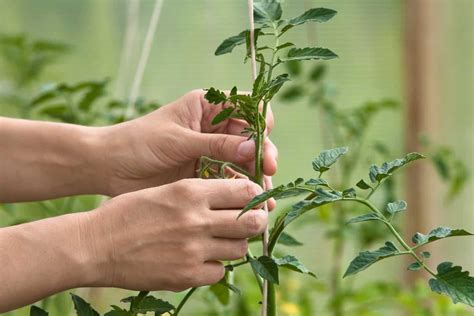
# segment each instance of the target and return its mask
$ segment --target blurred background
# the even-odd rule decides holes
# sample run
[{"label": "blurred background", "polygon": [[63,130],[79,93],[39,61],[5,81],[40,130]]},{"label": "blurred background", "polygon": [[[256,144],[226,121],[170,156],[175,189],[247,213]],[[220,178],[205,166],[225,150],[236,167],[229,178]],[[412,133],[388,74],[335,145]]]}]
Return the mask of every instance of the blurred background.
[{"label": "blurred background", "polygon": [[[408,202],[408,211],[397,224],[408,238],[417,231],[424,233],[440,225],[474,231],[472,168],[473,150],[474,0],[358,0],[288,0],[283,2],[284,17],[294,17],[313,7],[325,7],[337,10],[339,15],[327,23],[302,27],[291,34],[297,46],[324,46],[333,50],[341,57],[324,63],[306,63],[290,70],[295,78],[272,105],[277,124],[271,137],[279,148],[279,170],[274,180],[275,184],[287,183],[299,176],[313,177],[311,161],[324,148],[347,145],[359,156],[357,166],[349,174],[342,172],[334,175],[337,181],[355,183],[361,178],[367,179],[368,166],[401,157],[407,152],[416,150],[427,154],[429,161],[419,162],[395,176],[388,188],[375,198],[381,202],[395,196]],[[132,1],[0,0],[0,115],[95,125],[103,125],[121,121],[154,4],[152,0]],[[295,223],[290,229],[291,235],[305,245],[288,249],[318,275],[318,279],[292,274],[283,274],[279,293],[280,315],[471,315],[474,310],[451,303],[449,299],[430,293],[424,272],[406,272],[407,262],[402,258],[394,258],[375,265],[370,272],[339,281],[332,281],[359,251],[378,248],[384,243],[385,233],[369,224],[352,229],[339,225],[335,214],[358,211],[323,209],[307,214],[307,219]],[[192,89],[214,87],[229,89],[236,84],[242,91],[251,89],[250,64],[242,65],[244,51],[219,57],[214,56],[215,49],[223,40],[247,28],[247,2],[231,0],[174,0],[164,2],[140,91],[136,116],[172,101]],[[244,273],[235,279],[243,294],[223,306],[210,291],[203,290],[197,293],[184,315],[258,315],[259,297],[250,275]],[[101,197],[81,197],[34,203],[0,205],[0,226],[7,226],[68,212],[92,209],[100,203]],[[66,115],[62,106],[32,102],[35,97],[58,87],[57,83],[67,83],[72,97],[76,96],[72,85],[86,81],[93,98],[78,116]],[[474,250],[471,237],[442,240],[432,247],[433,265],[441,260],[454,262],[474,272]],[[112,289],[78,289],[77,293],[86,298],[101,312],[127,295],[127,291]],[[38,302],[54,315],[72,314],[72,305],[66,293]],[[176,303],[182,294],[157,294]],[[335,113],[344,113],[357,127],[349,126]],[[29,310],[25,308],[5,315],[27,315]],[[330,135],[339,129],[342,137],[336,139]],[[281,212],[290,202],[280,203]]]}]

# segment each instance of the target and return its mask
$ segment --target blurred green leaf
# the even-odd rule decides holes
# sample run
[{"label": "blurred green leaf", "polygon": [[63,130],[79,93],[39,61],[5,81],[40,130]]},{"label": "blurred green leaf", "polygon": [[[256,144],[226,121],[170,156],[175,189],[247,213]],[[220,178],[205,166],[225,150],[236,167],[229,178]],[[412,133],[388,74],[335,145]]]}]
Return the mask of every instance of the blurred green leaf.
[{"label": "blurred green leaf", "polygon": [[310,80],[314,82],[319,82],[324,76],[326,72],[326,66],[325,64],[321,64],[317,63],[311,71],[309,75]]},{"label": "blurred green leaf", "polygon": [[415,263],[411,263],[407,268],[407,270],[414,271],[420,270],[422,267],[420,263],[418,262],[413,262]]},{"label": "blurred green leaf", "polygon": [[281,59],[282,62],[293,61],[311,60],[314,59],[319,60],[317,59],[327,60],[339,57],[334,52],[329,49],[318,47],[307,47],[305,48],[294,48],[290,49],[286,57]]}]

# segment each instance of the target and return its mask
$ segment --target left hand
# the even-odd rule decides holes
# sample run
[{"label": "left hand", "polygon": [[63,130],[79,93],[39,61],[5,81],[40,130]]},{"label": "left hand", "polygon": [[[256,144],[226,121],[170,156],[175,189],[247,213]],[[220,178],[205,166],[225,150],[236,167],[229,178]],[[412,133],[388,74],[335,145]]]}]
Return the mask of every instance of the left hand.
[{"label": "left hand", "polygon": [[[106,148],[103,159],[103,164],[107,166],[107,177],[110,181],[106,191],[113,196],[123,193],[174,182],[181,179],[196,177],[200,156],[208,156],[215,159],[234,163],[252,172],[255,161],[255,147],[254,142],[241,135],[241,131],[247,126],[243,120],[229,119],[217,125],[210,124],[214,116],[222,110],[223,105],[211,105],[204,98],[205,92],[201,90],[196,90],[188,93],[176,101],[165,106],[143,117],[117,125],[104,128],[102,135]],[[277,148],[268,138],[264,145],[264,169],[266,188],[271,188],[271,176],[277,171]],[[271,132],[273,125],[273,114],[269,108],[267,115],[267,133]],[[273,209],[275,202],[271,201],[268,208]]]}]

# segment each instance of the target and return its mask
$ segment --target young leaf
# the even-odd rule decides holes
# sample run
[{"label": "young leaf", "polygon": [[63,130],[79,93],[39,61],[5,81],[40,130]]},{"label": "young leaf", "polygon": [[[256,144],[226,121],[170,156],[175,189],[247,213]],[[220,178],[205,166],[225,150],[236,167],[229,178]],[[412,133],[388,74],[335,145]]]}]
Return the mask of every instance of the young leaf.
[{"label": "young leaf", "polygon": [[368,184],[362,179],[355,185],[359,188],[364,190],[373,189],[371,188],[373,187]]},{"label": "young leaf", "polygon": [[340,147],[342,148],[338,148],[327,150],[326,150],[320,153],[316,159],[312,161],[313,169],[316,171],[322,173],[330,169],[330,166],[334,164],[340,157],[348,152],[348,148],[346,147]]},{"label": "young leaf", "polygon": [[351,189],[347,189],[342,192],[342,194],[344,198],[355,198],[356,196],[356,192],[354,188],[349,188]]},{"label": "young leaf", "polygon": [[420,263],[418,262],[413,262],[415,263],[412,263],[406,268],[411,271],[416,271],[421,269],[422,267]]},{"label": "young leaf", "polygon": [[266,97],[267,101],[268,100],[272,99],[275,94],[280,90],[284,83],[290,81],[289,76],[288,74],[281,74],[270,81],[264,88],[262,92]]},{"label": "young leaf", "polygon": [[412,238],[412,241],[418,246],[424,245],[435,241],[441,239],[450,237],[461,236],[473,236],[474,234],[463,229],[453,229],[446,227],[437,227],[429,232],[427,235],[422,234],[417,232]]},{"label": "young leaf", "polygon": [[280,60],[284,62],[290,61],[294,61],[311,60],[313,59],[320,60],[318,59],[327,60],[339,57],[339,56],[329,49],[325,48],[317,47],[308,47],[304,48],[294,48],[290,49],[286,57]]},{"label": "young leaf", "polygon": [[251,258],[250,263],[253,269],[263,278],[273,283],[277,284],[279,283],[278,266],[275,261],[271,258],[267,256],[262,256],[257,259]]},{"label": "young leaf", "polygon": [[234,111],[234,108],[232,107],[228,107],[224,109],[221,112],[215,116],[212,121],[212,125],[216,125],[227,119],[231,116]]},{"label": "young leaf", "polygon": [[135,312],[144,314],[148,312],[153,312],[158,315],[169,312],[175,309],[173,305],[166,301],[159,299],[156,298],[152,296],[146,296],[134,309]]},{"label": "young leaf", "polygon": [[104,316],[134,316],[133,313],[119,307],[115,305],[112,305],[113,310],[110,311],[104,314]]},{"label": "young leaf", "polygon": [[328,184],[329,183],[325,180],[321,178],[315,178],[317,179],[312,178],[305,182],[306,185],[313,186],[319,186],[317,185],[323,186],[327,186]]},{"label": "young leaf", "polygon": [[215,105],[221,104],[227,101],[227,97],[225,93],[219,90],[212,87],[207,91],[207,92],[205,95],[206,100],[210,103],[213,104],[217,104]]},{"label": "young leaf", "polygon": [[275,259],[276,264],[279,266],[298,272],[303,274],[307,274],[315,278],[316,278],[316,275],[312,272],[307,269],[297,258],[291,255],[287,255],[283,257]]},{"label": "young leaf", "polygon": [[364,215],[358,216],[349,220],[347,223],[347,224],[363,222],[368,221],[378,220],[382,220],[377,214],[373,213],[369,213]]},{"label": "young leaf", "polygon": [[49,313],[42,309],[36,306],[32,305],[30,308],[30,316],[48,316],[49,314]]},{"label": "young leaf", "polygon": [[453,263],[449,262],[444,262],[438,265],[436,279],[433,278],[429,280],[429,284],[432,291],[440,294],[444,294],[450,297],[454,303],[460,302],[474,307],[474,277],[470,276],[468,271],[462,271],[462,267],[458,266],[453,266]]},{"label": "young leaf", "polygon": [[300,246],[304,244],[297,240],[292,236],[287,233],[283,232],[282,232],[277,242],[282,245],[289,246]]},{"label": "young leaf", "polygon": [[227,282],[228,274],[226,271],[225,277],[215,284],[210,286],[210,291],[214,294],[221,304],[226,305],[228,305],[230,301],[230,291],[231,291],[239,295],[241,294],[240,290],[236,287],[234,285],[230,284]]},{"label": "young leaf", "polygon": [[99,313],[91,307],[91,305],[85,301],[85,300],[78,296],[74,294],[70,293],[71,297],[73,301],[74,307],[76,311],[76,315],[79,316],[99,316]]},{"label": "young leaf", "polygon": [[260,0],[255,2],[254,3],[254,17],[255,23],[259,23],[262,24],[267,23],[271,24],[281,19],[282,14],[282,10],[281,5],[278,1],[274,0]]},{"label": "young leaf", "polygon": [[383,259],[398,255],[400,254],[399,250],[396,247],[391,241],[387,241],[384,246],[375,251],[365,251],[360,253],[357,257],[352,260],[349,266],[344,275],[346,277],[357,273],[364,270],[373,264]]},{"label": "young leaf", "polygon": [[426,157],[418,153],[414,152],[408,154],[403,158],[394,160],[390,162],[385,162],[379,167],[375,165],[372,165],[369,170],[369,177],[373,183],[382,181],[384,179],[392,175],[393,172],[411,162],[415,161],[419,159],[423,159]]},{"label": "young leaf", "polygon": [[407,207],[407,203],[405,201],[401,200],[393,202],[387,204],[386,211],[392,215],[394,215],[399,212],[404,211],[405,211]]},{"label": "young leaf", "polygon": [[422,258],[427,259],[429,259],[431,257],[431,253],[427,251],[422,251],[424,252],[420,252],[422,253],[420,254]]},{"label": "young leaf", "polygon": [[246,38],[249,31],[245,30],[240,33],[239,34],[226,39],[219,45],[215,52],[216,57],[217,56],[229,53],[231,53],[235,47],[246,43]]},{"label": "young leaf", "polygon": [[[288,22],[288,26],[284,27],[286,28],[289,26],[293,27],[294,26],[303,24],[309,22],[325,22],[329,20],[337,14],[337,11],[331,10],[333,9],[321,8],[314,8],[307,11],[301,15],[292,19],[291,18]],[[284,31],[286,30],[281,30]]]}]

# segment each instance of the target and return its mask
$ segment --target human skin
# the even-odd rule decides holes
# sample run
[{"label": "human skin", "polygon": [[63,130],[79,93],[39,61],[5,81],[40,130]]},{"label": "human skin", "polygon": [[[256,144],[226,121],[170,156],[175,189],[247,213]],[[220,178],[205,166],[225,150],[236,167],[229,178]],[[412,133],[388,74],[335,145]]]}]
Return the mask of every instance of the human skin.
[{"label": "human skin", "polygon": [[[221,110],[223,106],[211,105],[204,99],[204,90],[195,90],[175,101],[143,117],[117,125],[106,127],[88,127],[66,124],[0,118],[0,156],[2,160],[0,167],[0,202],[34,201],[83,194],[101,194],[111,196],[169,183],[182,179],[195,177],[200,157],[207,156],[220,160],[232,162],[251,170],[255,157],[255,148],[253,141],[240,134],[246,124],[239,120],[230,120],[215,126],[211,124],[212,118]],[[270,176],[276,172],[277,149],[268,139],[265,145],[264,156],[267,187],[271,186]],[[268,133],[272,129],[273,119],[271,111],[268,115]],[[270,201],[270,208],[274,208],[274,201]]]},{"label": "human skin", "polygon": [[[0,202],[34,201],[83,194],[101,194],[115,197],[96,210],[57,217],[0,229],[0,281],[0,312],[10,310],[63,290],[86,286],[118,287],[139,290],[181,290],[188,287],[215,283],[223,276],[223,266],[217,261],[236,259],[244,256],[247,249],[246,238],[262,233],[267,221],[266,213],[259,209],[236,221],[237,213],[262,189],[248,180],[206,180],[194,179],[200,157],[204,155],[215,159],[233,162],[252,171],[255,157],[254,142],[239,134],[246,125],[242,121],[232,120],[213,126],[210,121],[223,107],[206,103],[203,90],[196,90],[146,116],[110,127],[87,127],[67,124],[0,118]],[[267,140],[264,152],[265,170],[267,187],[271,186],[270,176],[276,172],[277,148]],[[270,111],[267,124],[269,134],[273,125],[273,119]],[[274,201],[270,201],[270,209],[274,208]]]},{"label": "human skin", "polygon": [[79,287],[114,287],[135,290],[162,290],[181,291],[187,288],[217,283],[224,275],[224,266],[220,261],[238,259],[244,257],[248,249],[247,239],[262,233],[267,223],[267,213],[259,208],[236,219],[241,209],[256,195],[262,192],[259,186],[246,179],[220,180],[185,179],[174,183],[124,194],[112,199],[93,211],[69,214],[20,225],[0,229],[0,278],[2,282],[0,289],[0,312],[5,312],[31,303],[58,292]]}]

